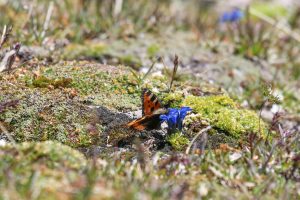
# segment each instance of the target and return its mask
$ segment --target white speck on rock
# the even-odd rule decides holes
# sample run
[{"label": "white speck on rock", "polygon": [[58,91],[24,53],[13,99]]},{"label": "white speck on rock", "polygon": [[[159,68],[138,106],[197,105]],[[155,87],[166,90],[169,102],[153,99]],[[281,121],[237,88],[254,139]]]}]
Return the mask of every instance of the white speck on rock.
[{"label": "white speck on rock", "polygon": [[0,146],[5,146],[7,144],[6,140],[2,139],[0,141]]},{"label": "white speck on rock", "polygon": [[282,107],[281,106],[277,104],[273,104],[270,111],[273,113],[276,113],[282,111]]}]

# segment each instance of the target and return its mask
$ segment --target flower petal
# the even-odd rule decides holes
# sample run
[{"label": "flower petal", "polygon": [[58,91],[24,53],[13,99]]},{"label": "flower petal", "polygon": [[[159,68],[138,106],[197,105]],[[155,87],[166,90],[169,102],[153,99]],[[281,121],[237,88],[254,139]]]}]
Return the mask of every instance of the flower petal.
[{"label": "flower petal", "polygon": [[193,110],[189,107],[182,107],[180,110],[179,116],[180,120],[183,120],[185,117],[187,113],[187,112]]},{"label": "flower petal", "polygon": [[219,20],[221,23],[230,22],[235,22],[239,21],[243,18],[244,14],[243,11],[237,8],[229,12],[225,12],[221,15]]},{"label": "flower petal", "polygon": [[168,120],[168,116],[166,115],[160,115],[159,117],[162,123],[163,122]]}]

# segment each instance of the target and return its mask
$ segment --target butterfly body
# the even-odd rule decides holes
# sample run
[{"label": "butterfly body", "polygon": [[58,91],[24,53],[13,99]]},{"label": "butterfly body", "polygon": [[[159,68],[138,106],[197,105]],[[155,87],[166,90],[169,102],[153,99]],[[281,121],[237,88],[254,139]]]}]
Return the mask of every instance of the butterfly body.
[{"label": "butterfly body", "polygon": [[132,121],[127,124],[127,127],[135,129],[141,131],[147,129],[145,130],[158,129],[160,126],[160,115],[168,112],[166,108],[163,107],[161,103],[158,99],[157,96],[147,89],[143,89],[141,98],[142,100],[142,113],[144,115],[140,118]]}]

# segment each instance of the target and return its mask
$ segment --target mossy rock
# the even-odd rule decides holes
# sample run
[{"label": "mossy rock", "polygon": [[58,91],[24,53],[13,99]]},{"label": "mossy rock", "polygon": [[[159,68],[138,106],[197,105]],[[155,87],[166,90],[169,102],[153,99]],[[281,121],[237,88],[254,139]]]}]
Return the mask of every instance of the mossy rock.
[{"label": "mossy rock", "polygon": [[[67,62],[45,68],[41,67],[37,78],[30,70],[19,69],[21,71],[11,75],[6,74],[3,81],[0,86],[0,101],[18,100],[17,106],[6,109],[0,116],[0,121],[4,122],[7,127],[17,142],[34,141],[55,140],[73,147],[85,147],[93,144],[97,144],[102,129],[95,125],[97,118],[94,112],[95,108],[88,106],[91,104],[104,106],[113,110],[123,110],[123,111],[135,109],[140,105],[140,91],[136,90],[129,90],[128,82],[130,81],[126,73],[126,68],[95,64],[84,62]],[[91,126],[97,131],[89,131]],[[13,89],[10,88],[14,85]]]},{"label": "mossy rock", "polygon": [[15,140],[19,142],[28,141],[56,140],[74,147],[85,146],[92,144],[93,137],[96,137],[87,130],[87,125],[91,123],[94,117],[93,112],[90,108],[73,99],[69,98],[68,94],[59,90],[49,91],[40,91],[37,89],[26,89],[19,95],[14,95],[14,98],[19,100],[17,107],[8,109],[0,115],[0,120],[8,124],[8,127]]},{"label": "mossy rock", "polygon": [[77,62],[73,63],[67,63],[64,65],[56,65],[51,67],[44,70],[43,75],[50,79],[55,79],[58,75],[62,77],[66,77],[72,80],[69,87],[76,89],[79,94],[80,99],[84,101],[89,101],[94,104],[99,105],[105,106],[114,109],[135,109],[140,102],[139,97],[140,96],[139,92],[135,87],[132,91],[132,87],[129,83],[127,68],[121,66],[117,67],[107,65],[93,64],[85,62]]},{"label": "mossy rock", "polygon": [[80,176],[87,167],[87,161],[84,156],[80,152],[60,143],[51,141],[44,142],[27,142],[14,145],[12,144],[7,144],[0,147],[0,175],[1,196],[6,194],[15,195],[16,199],[27,199],[28,195],[32,197],[34,196],[45,199],[55,199],[57,193],[55,192],[69,184]]},{"label": "mossy rock", "polygon": [[255,133],[260,134],[261,137],[265,138],[267,134],[267,127],[265,123],[261,120],[260,120],[258,115],[253,111],[245,109],[239,108],[237,104],[229,97],[224,95],[210,96],[202,97],[198,97],[190,95],[183,101],[183,105],[191,107],[196,114],[186,119],[187,123],[191,123],[194,121],[198,121],[203,120],[208,121],[211,126],[215,129],[219,130],[225,133],[234,138],[240,138],[244,135],[248,133]]}]

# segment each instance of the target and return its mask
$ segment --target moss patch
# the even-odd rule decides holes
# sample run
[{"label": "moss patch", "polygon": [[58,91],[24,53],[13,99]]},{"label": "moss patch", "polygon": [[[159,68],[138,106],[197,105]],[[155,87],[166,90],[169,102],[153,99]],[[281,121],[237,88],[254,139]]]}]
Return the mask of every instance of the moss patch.
[{"label": "moss patch", "polygon": [[72,81],[72,79],[68,78],[64,78],[64,77],[60,79],[50,79],[44,76],[40,76],[32,80],[32,84],[35,88],[36,87],[44,88],[52,86],[55,88],[62,87],[68,87]]},{"label": "moss patch", "polygon": [[[77,151],[69,147],[56,142],[49,141],[45,142],[38,142],[28,143],[28,142],[15,145],[6,145],[0,147],[0,176],[1,196],[9,191],[15,195],[16,199],[27,199],[26,196],[31,195],[29,191],[40,191],[34,195],[38,196],[48,194],[55,189],[61,188],[70,183],[81,174],[86,167],[87,162],[84,156]],[[49,200],[49,197],[45,198]]]},{"label": "moss patch", "polygon": [[123,67],[118,67],[103,65],[98,65],[86,63],[82,62],[83,63],[67,63],[67,65],[57,65],[47,69],[43,73],[44,75],[51,79],[55,78],[59,75],[65,77],[71,78],[72,80],[70,87],[75,88],[78,92],[81,99],[85,101],[89,101],[96,105],[100,105],[115,109],[135,109],[140,102],[139,97],[141,92],[134,87],[132,88],[128,83],[131,81],[128,78],[128,74],[124,73],[126,69]]},{"label": "moss patch", "polygon": [[57,90],[49,91],[40,91],[36,89],[30,89],[26,88],[20,95],[14,95],[14,99],[19,99],[19,102],[16,108],[7,109],[5,112],[0,115],[0,121],[6,122],[15,139],[19,142],[26,141],[56,140],[74,147],[91,145],[93,136],[87,130],[87,126],[91,121],[93,117],[91,110],[77,101],[69,98],[68,93]]},{"label": "moss patch", "polygon": [[181,106],[184,99],[184,95],[183,92],[180,92],[176,91],[178,92],[168,93],[164,98],[163,96],[163,100],[164,104],[168,105],[173,108],[179,108]]},{"label": "moss patch", "polygon": [[190,140],[179,132],[175,132],[177,133],[174,133],[167,137],[167,140],[175,150],[180,151],[184,150],[187,145],[188,145],[189,141]]},{"label": "moss patch", "polygon": [[[104,65],[91,64],[87,62],[66,62],[46,68],[41,67],[37,78],[30,70],[21,69],[14,74],[8,75],[4,75],[0,87],[0,101],[7,101],[18,100],[17,107],[10,107],[0,114],[0,121],[5,122],[6,126],[9,130],[17,142],[33,141],[56,140],[74,147],[82,147],[91,145],[96,143],[101,134],[101,130],[94,123],[96,116],[92,109],[86,104],[93,104],[99,106],[104,106],[116,110],[126,111],[136,109],[140,104],[140,90],[127,84],[130,82],[124,69],[116,67]],[[92,129],[97,131],[90,131],[92,125]]]},{"label": "moss patch", "polygon": [[215,128],[225,132],[234,137],[239,138],[243,134],[252,132],[257,133],[261,132],[263,138],[265,137],[267,132],[265,123],[261,121],[259,124],[259,118],[255,112],[249,110],[243,109],[238,108],[233,100],[227,96],[223,95],[219,95],[217,96],[197,97],[193,96],[189,96],[184,100],[183,105],[188,106],[192,108],[194,112],[198,113],[194,120],[205,119]]}]

